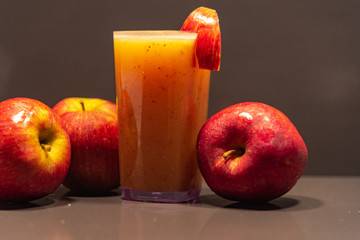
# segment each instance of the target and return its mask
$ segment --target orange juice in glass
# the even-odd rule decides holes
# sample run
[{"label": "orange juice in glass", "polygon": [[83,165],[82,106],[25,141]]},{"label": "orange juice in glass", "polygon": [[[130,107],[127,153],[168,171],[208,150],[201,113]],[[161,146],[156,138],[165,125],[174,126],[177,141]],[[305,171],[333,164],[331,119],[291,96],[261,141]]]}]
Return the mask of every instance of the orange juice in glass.
[{"label": "orange juice in glass", "polygon": [[196,157],[196,142],[198,133],[207,116],[210,70],[199,69],[195,53],[195,44],[197,33],[182,31],[117,31],[113,33],[114,47],[115,69],[119,128],[120,173],[123,199],[131,200],[162,202],[182,202],[196,199],[199,195],[201,188],[202,178],[198,168]]}]

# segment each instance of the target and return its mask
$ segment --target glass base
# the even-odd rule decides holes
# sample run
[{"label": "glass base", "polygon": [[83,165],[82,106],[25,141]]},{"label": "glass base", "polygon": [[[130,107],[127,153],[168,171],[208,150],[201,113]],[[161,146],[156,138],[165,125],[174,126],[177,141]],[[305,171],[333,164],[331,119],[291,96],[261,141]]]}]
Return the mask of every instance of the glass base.
[{"label": "glass base", "polygon": [[122,189],[122,198],[126,200],[140,201],[151,202],[172,203],[188,202],[191,201],[195,200],[198,198],[201,191],[201,188],[183,192],[149,192],[127,189]]}]

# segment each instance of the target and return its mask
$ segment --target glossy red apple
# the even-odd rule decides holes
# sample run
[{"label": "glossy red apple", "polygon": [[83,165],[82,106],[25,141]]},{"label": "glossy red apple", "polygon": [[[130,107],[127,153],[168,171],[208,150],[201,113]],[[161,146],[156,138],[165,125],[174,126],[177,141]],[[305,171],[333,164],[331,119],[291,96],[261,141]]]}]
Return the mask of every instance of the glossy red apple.
[{"label": "glossy red apple", "polygon": [[198,163],[202,174],[207,184],[214,192],[223,197],[231,200],[251,202],[266,202],[281,196],[289,191],[296,183],[304,171],[308,158],[308,153],[305,143],[295,127],[283,113],[272,107],[261,103],[247,102],[231,106],[217,113],[206,122],[199,133],[197,145]]},{"label": "glossy red apple", "polygon": [[71,157],[72,161],[70,167],[69,173],[63,184],[75,192],[94,193],[99,193],[108,191],[119,187],[118,142],[118,129],[116,105],[112,102],[101,99],[93,98],[66,98],[56,104],[52,109],[63,119],[63,124],[70,137],[71,141],[72,152]]},{"label": "glossy red apple", "polygon": [[196,54],[199,64],[199,68],[215,71],[220,71],[221,53],[221,34],[220,30],[219,19],[216,11],[212,9],[204,7],[199,7],[192,12],[187,18],[181,28],[182,31],[193,31],[198,33],[196,41]]},{"label": "glossy red apple", "polygon": [[63,128],[61,123],[61,119],[46,105],[36,100],[27,98],[11,98],[0,103],[0,201],[19,202],[33,200],[54,192],[63,181],[69,169],[71,152],[70,141],[69,137]]}]

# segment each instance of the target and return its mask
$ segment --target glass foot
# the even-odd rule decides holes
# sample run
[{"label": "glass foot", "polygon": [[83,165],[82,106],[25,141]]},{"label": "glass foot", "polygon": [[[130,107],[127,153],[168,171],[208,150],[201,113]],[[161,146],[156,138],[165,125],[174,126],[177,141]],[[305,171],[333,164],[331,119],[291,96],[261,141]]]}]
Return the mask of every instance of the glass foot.
[{"label": "glass foot", "polygon": [[175,203],[186,202],[194,200],[198,198],[201,190],[201,188],[183,192],[149,192],[127,189],[122,189],[122,198],[126,200],[140,201],[151,202],[172,203]]}]

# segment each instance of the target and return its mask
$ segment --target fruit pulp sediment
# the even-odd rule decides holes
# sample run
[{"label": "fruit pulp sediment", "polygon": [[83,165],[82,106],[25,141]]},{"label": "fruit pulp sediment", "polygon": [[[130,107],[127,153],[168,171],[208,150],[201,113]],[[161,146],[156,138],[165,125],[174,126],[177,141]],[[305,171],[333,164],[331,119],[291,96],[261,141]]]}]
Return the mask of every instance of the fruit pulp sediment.
[{"label": "fruit pulp sediment", "polygon": [[182,192],[200,188],[202,179],[196,159],[196,141],[198,133],[207,116],[210,70],[199,69],[194,51],[195,47],[196,33],[180,31],[121,31],[114,33],[114,50],[117,102],[118,108],[120,169],[121,183],[122,189],[133,189],[141,191],[172,192]]}]

